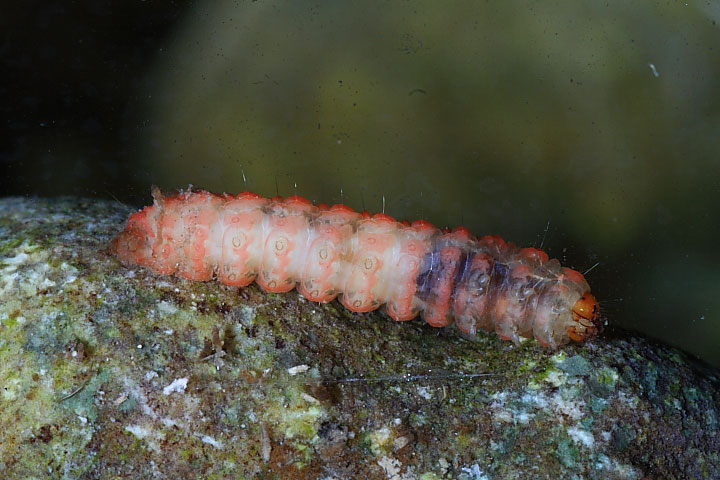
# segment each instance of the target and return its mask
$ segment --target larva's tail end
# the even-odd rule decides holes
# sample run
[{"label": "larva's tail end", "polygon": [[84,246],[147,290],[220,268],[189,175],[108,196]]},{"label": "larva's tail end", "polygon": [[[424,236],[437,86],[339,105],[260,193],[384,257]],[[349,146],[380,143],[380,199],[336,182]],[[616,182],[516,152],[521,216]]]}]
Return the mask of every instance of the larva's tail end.
[{"label": "larva's tail end", "polygon": [[577,342],[583,342],[598,335],[602,329],[599,305],[594,296],[587,290],[581,298],[576,301],[571,311],[574,323],[568,328],[567,332],[570,338]]},{"label": "larva's tail end", "polygon": [[148,218],[148,210],[153,207],[149,207],[139,212],[135,213],[130,216],[124,229],[111,243],[110,248],[124,265],[146,265],[150,263],[152,252],[152,240],[154,233]]}]

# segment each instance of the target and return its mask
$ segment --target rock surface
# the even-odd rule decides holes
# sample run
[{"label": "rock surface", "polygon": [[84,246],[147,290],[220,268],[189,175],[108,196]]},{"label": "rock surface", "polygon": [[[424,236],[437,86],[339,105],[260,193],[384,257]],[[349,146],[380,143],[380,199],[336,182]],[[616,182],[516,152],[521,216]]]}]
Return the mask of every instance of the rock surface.
[{"label": "rock surface", "polygon": [[438,331],[417,321],[396,324],[380,313],[356,315],[335,303],[320,305],[307,302],[296,294],[267,294],[253,286],[241,291],[216,283],[197,283],[123,267],[105,250],[131,209],[111,202],[69,199],[0,199],[0,469],[6,478],[146,478],[501,479],[511,478],[664,479],[720,479],[720,374],[677,350],[628,335],[606,335],[590,343],[549,353],[531,340],[518,347],[491,334],[469,342],[452,329]]}]

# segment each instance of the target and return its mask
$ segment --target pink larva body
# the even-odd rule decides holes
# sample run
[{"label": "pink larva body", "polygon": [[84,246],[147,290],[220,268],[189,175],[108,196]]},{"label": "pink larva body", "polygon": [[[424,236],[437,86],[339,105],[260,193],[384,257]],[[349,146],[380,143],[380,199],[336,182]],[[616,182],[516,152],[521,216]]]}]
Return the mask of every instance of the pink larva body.
[{"label": "pink larva body", "polygon": [[343,205],[315,206],[301,197],[267,199],[247,192],[235,196],[196,191],[165,198],[155,189],[153,205],[131,215],[114,244],[119,258],[126,265],[144,265],[159,274],[174,275],[201,282],[216,278],[224,284],[244,287],[255,281],[265,290],[284,293],[295,288],[308,300],[327,303],[340,295],[340,302],[353,312],[367,312],[386,304],[387,315],[400,322],[421,315],[431,326],[442,327],[455,322],[462,331],[474,334],[479,330],[494,330],[503,338],[517,342],[520,337],[535,337],[541,344],[554,348],[571,340],[582,341],[597,333],[599,314],[597,304],[583,276],[534,248],[519,249],[497,237],[488,236],[477,239],[462,227],[443,232],[423,221],[401,223],[384,214],[359,213]]}]

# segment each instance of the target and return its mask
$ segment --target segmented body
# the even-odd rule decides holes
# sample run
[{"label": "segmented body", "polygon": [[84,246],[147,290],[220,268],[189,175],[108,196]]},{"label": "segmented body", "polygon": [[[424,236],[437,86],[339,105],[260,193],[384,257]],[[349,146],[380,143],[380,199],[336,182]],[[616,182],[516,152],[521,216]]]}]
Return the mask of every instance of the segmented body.
[{"label": "segmented body", "polygon": [[495,236],[473,237],[467,229],[440,230],[425,221],[399,222],[384,214],[359,213],[343,205],[316,205],[298,196],[269,199],[247,192],[235,196],[196,191],[165,198],[155,189],[155,203],[132,215],[114,244],[119,258],[125,265],[143,265],[160,274],[174,274],[190,280],[205,281],[216,278],[224,284],[245,287],[254,281],[269,292],[286,292],[295,288],[309,301],[328,302],[339,296],[342,304],[354,312],[368,312],[385,304],[388,316],[400,322],[421,315],[431,326],[442,327],[454,323],[463,331],[474,334],[479,330],[496,331],[502,338],[518,341],[520,337],[535,337],[541,344],[554,348],[572,340],[581,341],[597,333],[599,312],[584,277],[535,248],[519,248]]}]

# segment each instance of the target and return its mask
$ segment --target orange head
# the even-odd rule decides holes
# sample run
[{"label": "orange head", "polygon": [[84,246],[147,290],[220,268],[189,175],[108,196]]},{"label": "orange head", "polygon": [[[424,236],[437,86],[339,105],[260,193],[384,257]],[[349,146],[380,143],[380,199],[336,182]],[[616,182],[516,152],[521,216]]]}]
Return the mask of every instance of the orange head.
[{"label": "orange head", "polygon": [[568,328],[567,333],[571,339],[578,342],[582,342],[597,335],[601,329],[599,305],[594,296],[587,290],[580,299],[578,299],[572,308],[571,312],[574,323]]}]

